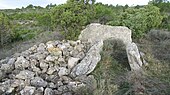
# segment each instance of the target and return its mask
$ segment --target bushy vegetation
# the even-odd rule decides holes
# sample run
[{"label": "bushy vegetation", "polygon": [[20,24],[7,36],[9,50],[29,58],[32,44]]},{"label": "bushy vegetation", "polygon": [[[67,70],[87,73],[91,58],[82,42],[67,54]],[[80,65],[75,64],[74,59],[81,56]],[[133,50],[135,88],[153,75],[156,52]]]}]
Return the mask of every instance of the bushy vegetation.
[{"label": "bushy vegetation", "polygon": [[81,30],[82,30],[82,26],[84,26],[88,24],[90,22],[91,18],[93,18],[94,15],[93,4],[94,1],[92,1],[91,0],[92,4],[90,4],[90,0],[68,0],[66,4],[64,4],[57,6],[52,9],[52,20],[53,26],[54,28],[59,27],[61,28],[66,39],[70,39],[74,40],[77,39],[78,35],[79,35]]},{"label": "bushy vegetation", "polygon": [[[134,95],[137,88],[135,82],[141,84],[145,89],[141,87],[144,95],[168,95],[170,92],[169,86],[170,84],[170,69],[169,71],[170,63],[170,31],[163,32],[162,30],[170,30],[170,3],[166,0],[155,0],[151,1],[148,5],[142,6],[130,6],[126,5],[124,6],[116,5],[116,6],[99,3],[95,3],[95,0],[69,0],[64,4],[58,5],[48,4],[45,8],[38,6],[29,5],[20,9],[10,10],[0,10],[0,45],[1,47],[7,44],[21,41],[29,41],[37,37],[37,36],[42,39],[50,39],[55,38],[55,33],[61,33],[65,39],[76,40],[81,31],[84,27],[90,23],[95,22],[103,24],[116,25],[126,26],[132,30],[133,35],[133,40],[137,42],[140,50],[146,54],[146,61],[150,64],[142,69],[146,72],[146,73],[138,76],[130,74],[125,48],[121,42],[115,41],[105,41],[104,47],[102,53],[101,51],[102,58],[100,62],[94,72],[92,73],[95,77],[97,81],[97,88],[94,92],[90,92],[90,94],[97,95]],[[44,37],[41,36],[50,34],[50,33],[54,36],[50,38]],[[155,31],[148,32],[152,29],[159,29],[159,31]],[[27,45],[18,45],[22,47]],[[0,58],[3,56],[1,52]],[[10,50],[14,53],[16,51]],[[32,43],[27,43],[30,45]]]},{"label": "bushy vegetation", "polygon": [[[95,22],[101,23],[102,24],[117,25],[121,25],[129,27],[132,31],[133,33],[133,38],[137,39],[143,37],[149,30],[154,28],[169,29],[170,24],[167,23],[169,23],[169,19],[170,17],[164,12],[168,12],[169,4],[170,6],[169,2],[163,2],[159,3],[156,1],[150,2],[150,4],[143,6],[139,6],[129,7],[128,5],[122,6],[116,5],[116,6],[99,3],[95,3],[95,0],[66,0],[68,1],[64,4],[58,5],[54,5],[50,4],[46,6],[46,8],[31,5],[31,4],[24,8],[24,7],[20,9],[18,8],[14,10],[0,10],[0,12],[2,12],[10,18],[8,19],[11,24],[10,33],[5,33],[9,35],[11,35],[7,38],[12,42],[13,42],[21,40],[28,40],[33,38],[40,33],[44,31],[59,31],[64,37],[66,39],[76,40],[81,31],[84,27],[90,23]],[[7,39],[4,39],[3,43],[8,42]],[[160,11],[164,10],[164,11],[160,13]],[[166,6],[163,5],[166,4]]]},{"label": "bushy vegetation", "polygon": [[162,17],[159,11],[159,8],[155,6],[151,5],[148,5],[138,9],[134,8],[129,8],[125,9],[125,11],[120,14],[118,19],[113,21],[108,22],[109,25],[116,25],[125,26],[129,27],[132,31],[133,35],[133,38],[137,38],[144,37],[142,36],[151,29],[157,27],[161,24],[162,20]]},{"label": "bushy vegetation", "polygon": [[0,13],[0,45],[3,46],[4,44],[5,43],[9,41],[10,33],[10,23],[9,19],[7,15],[1,12]]}]

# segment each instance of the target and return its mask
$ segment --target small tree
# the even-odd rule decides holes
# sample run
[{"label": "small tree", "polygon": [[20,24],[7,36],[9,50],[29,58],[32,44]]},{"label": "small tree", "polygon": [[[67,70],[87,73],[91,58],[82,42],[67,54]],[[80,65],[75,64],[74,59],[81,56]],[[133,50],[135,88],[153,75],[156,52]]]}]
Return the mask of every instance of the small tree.
[{"label": "small tree", "polygon": [[96,5],[95,3],[95,9],[96,13],[95,20],[96,18],[98,22],[104,24],[105,24],[109,21],[113,20],[114,16],[115,16],[115,12],[114,12],[113,8],[112,8],[107,5],[105,5],[101,3],[97,3]]},{"label": "small tree", "polygon": [[90,0],[68,0],[66,4],[64,4],[57,6],[52,9],[52,19],[53,27],[55,28],[59,26],[64,31],[63,33],[66,39],[71,39],[73,40],[77,39],[77,38],[80,33],[80,31],[84,25],[88,24],[95,14],[93,10],[93,2],[91,5]]}]

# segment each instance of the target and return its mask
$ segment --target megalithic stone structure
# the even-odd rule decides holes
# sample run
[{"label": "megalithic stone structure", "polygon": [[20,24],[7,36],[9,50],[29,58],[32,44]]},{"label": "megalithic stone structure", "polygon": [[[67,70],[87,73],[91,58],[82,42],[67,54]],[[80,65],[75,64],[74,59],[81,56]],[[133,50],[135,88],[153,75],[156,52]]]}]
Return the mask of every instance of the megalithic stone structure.
[{"label": "megalithic stone structure", "polygon": [[142,65],[142,60],[141,62],[139,51],[137,46],[133,41],[132,43],[132,39],[131,37],[132,33],[131,30],[126,27],[122,26],[116,26],[102,25],[98,23],[93,23],[89,25],[83,30],[82,30],[81,34],[79,36],[79,40],[86,41],[90,42],[90,43],[94,44],[100,40],[104,40],[102,41],[109,39],[121,40],[125,45],[126,46],[126,50],[128,58],[129,64],[131,68],[131,70],[136,71],[136,70],[140,70]]}]

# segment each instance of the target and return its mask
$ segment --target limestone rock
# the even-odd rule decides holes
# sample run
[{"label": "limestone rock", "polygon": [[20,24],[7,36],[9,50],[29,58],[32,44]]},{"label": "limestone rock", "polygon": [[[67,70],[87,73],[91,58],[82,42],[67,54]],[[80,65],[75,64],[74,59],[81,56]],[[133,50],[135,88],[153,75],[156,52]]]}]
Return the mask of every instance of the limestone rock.
[{"label": "limestone rock", "polygon": [[78,63],[79,59],[80,58],[76,58],[70,57],[68,60],[68,68],[71,69]]},{"label": "limestone rock", "polygon": [[52,74],[56,71],[60,70],[59,69],[59,67],[57,66],[52,66],[48,68],[47,74],[51,75]]},{"label": "limestone rock", "polygon": [[1,69],[0,72],[0,80],[4,78],[5,75],[4,74]]},{"label": "limestone rock", "polygon": [[57,58],[58,60],[58,57],[57,56],[53,56],[49,55],[46,57],[46,61],[54,62]]},{"label": "limestone rock", "polygon": [[68,83],[68,87],[71,91],[75,92],[81,88],[87,86],[85,84],[77,81],[73,81],[75,82],[70,82]]},{"label": "limestone rock", "polygon": [[7,64],[14,64],[14,63],[16,59],[17,58],[11,58],[9,59]]},{"label": "limestone rock", "polygon": [[34,53],[37,52],[37,45],[34,45],[34,46],[28,49],[30,51]]},{"label": "limestone rock", "polygon": [[37,52],[42,52],[43,53],[46,49],[46,45],[43,43],[39,44],[39,47],[37,48]]},{"label": "limestone rock", "polygon": [[64,67],[60,67],[59,70],[58,75],[61,76],[68,75],[69,73],[68,74],[68,69]]},{"label": "limestone rock", "polygon": [[131,35],[131,30],[126,27],[122,26],[116,26],[102,25],[97,23],[93,23],[89,25],[88,24],[87,28],[84,29],[79,36],[79,39],[83,41],[85,40],[89,42],[94,43],[100,40],[104,40],[103,41],[111,38],[114,39],[119,39],[125,43],[123,44],[126,44],[127,46],[127,44],[132,42]]},{"label": "limestone rock", "polygon": [[34,95],[43,95],[44,89],[43,87],[39,87],[39,89],[38,87],[34,93]]},{"label": "limestone rock", "polygon": [[54,95],[54,91],[50,88],[46,88],[44,94],[45,95]]},{"label": "limestone rock", "polygon": [[31,81],[31,85],[37,87],[46,87],[47,86],[47,82],[42,79],[43,78],[38,77],[34,77]]},{"label": "limestone rock", "polygon": [[20,94],[23,95],[33,95],[36,88],[35,87],[27,86],[21,91],[20,90]]},{"label": "limestone rock", "polygon": [[18,57],[15,63],[13,64],[15,64],[15,68],[26,68],[30,66],[30,64],[28,60],[26,60],[23,56],[19,56],[21,57]]},{"label": "limestone rock", "polygon": [[21,79],[30,79],[34,77],[35,73],[28,70],[25,70],[21,71],[17,76],[16,74],[16,78]]},{"label": "limestone rock", "polygon": [[91,47],[89,51],[88,51],[86,55],[79,64],[74,67],[71,73],[71,76],[74,77],[84,75],[86,75],[92,72],[95,68],[97,64],[101,59],[100,51],[102,50],[103,45],[103,41],[100,41],[98,42]]},{"label": "limestone rock", "polygon": [[129,64],[131,68],[131,70],[137,71],[135,70],[140,70],[143,63],[142,63],[138,49],[137,45],[134,43],[129,43],[126,48],[126,50],[128,58]]},{"label": "limestone rock", "polygon": [[5,72],[8,73],[12,72],[13,68],[14,70],[14,65],[6,64],[2,64],[0,69]]}]

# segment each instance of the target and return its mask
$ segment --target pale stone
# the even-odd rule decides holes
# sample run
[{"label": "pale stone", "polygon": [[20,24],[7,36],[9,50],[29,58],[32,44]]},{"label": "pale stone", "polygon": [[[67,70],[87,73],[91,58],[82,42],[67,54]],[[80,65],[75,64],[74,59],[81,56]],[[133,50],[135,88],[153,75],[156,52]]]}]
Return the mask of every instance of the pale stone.
[{"label": "pale stone", "polygon": [[71,69],[78,63],[79,59],[80,58],[76,58],[70,57],[68,60],[68,68]]},{"label": "pale stone", "polygon": [[123,41],[123,43],[127,45],[127,44],[132,42],[131,34],[131,30],[126,27],[122,26],[116,26],[102,25],[97,23],[93,23],[89,25],[88,24],[87,28],[84,29],[79,36],[79,39],[83,41],[84,41],[84,40],[89,42],[94,43],[100,40],[104,40],[103,41],[111,38],[114,39],[118,39],[122,41]]},{"label": "pale stone", "polygon": [[128,58],[129,64],[131,68],[131,70],[136,71],[136,70],[140,70],[143,63],[142,63],[138,49],[137,45],[135,43],[131,43],[127,45],[126,50]]},{"label": "pale stone", "polygon": [[72,77],[80,76],[82,75],[86,75],[92,72],[95,68],[97,64],[101,59],[100,51],[102,50],[103,45],[103,41],[100,41],[98,42],[91,47],[89,51],[88,51],[86,55],[79,64],[75,66],[71,72]]}]

